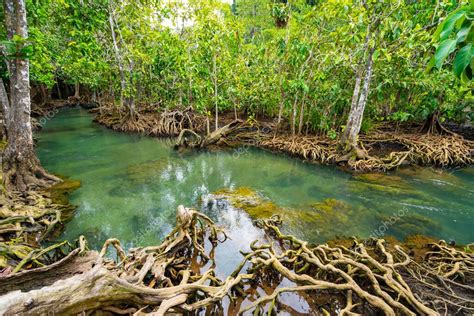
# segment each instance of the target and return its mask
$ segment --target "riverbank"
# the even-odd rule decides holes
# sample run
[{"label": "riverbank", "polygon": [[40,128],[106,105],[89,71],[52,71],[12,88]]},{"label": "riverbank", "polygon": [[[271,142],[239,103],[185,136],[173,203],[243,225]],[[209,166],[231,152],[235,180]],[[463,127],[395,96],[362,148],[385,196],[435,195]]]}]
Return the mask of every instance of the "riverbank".
[{"label": "riverbank", "polygon": [[[283,124],[277,124],[270,120],[255,121],[246,119],[223,134],[213,136],[212,145],[225,146],[251,146],[265,149],[273,152],[288,154],[313,163],[320,163],[339,166],[350,170],[364,172],[393,170],[401,166],[413,165],[445,168],[460,167],[470,165],[474,162],[474,141],[466,139],[460,135],[452,133],[434,134],[422,133],[416,128],[412,127],[393,132],[389,125],[360,136],[360,144],[365,153],[363,159],[341,152],[338,139],[331,139],[325,136],[311,135],[303,135],[291,136]],[[208,123],[205,117],[195,113],[191,108],[181,111],[176,110],[169,112],[144,111],[137,115],[133,120],[115,107],[106,107],[99,110],[95,109],[96,116],[95,121],[107,127],[120,132],[145,134],[156,137],[176,137],[184,130],[190,130],[202,138],[206,138],[206,121],[211,127],[215,124],[211,119]],[[234,113],[228,113],[221,116],[218,127],[222,128],[235,120]],[[201,145],[193,147],[204,147]]]}]

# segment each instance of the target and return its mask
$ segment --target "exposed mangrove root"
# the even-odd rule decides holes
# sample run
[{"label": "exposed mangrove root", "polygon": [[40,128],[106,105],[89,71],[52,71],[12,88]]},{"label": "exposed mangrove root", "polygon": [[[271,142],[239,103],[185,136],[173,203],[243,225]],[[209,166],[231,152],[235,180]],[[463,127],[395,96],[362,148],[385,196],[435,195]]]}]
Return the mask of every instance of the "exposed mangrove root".
[{"label": "exposed mangrove root", "polygon": [[275,137],[263,139],[259,142],[259,146],[274,151],[287,153],[291,155],[297,156],[303,159],[315,162],[329,163],[334,163],[338,155],[336,141],[321,138],[314,136],[303,136],[298,138],[275,136]]},{"label": "exposed mangrove root", "polygon": [[[27,292],[14,291],[0,297],[0,313],[9,315],[27,312],[37,314],[52,312],[62,314],[101,311],[129,312],[146,311],[161,315],[174,310],[188,311],[195,310],[221,300],[232,288],[246,278],[245,274],[227,278],[224,282],[217,280],[211,268],[201,275],[200,268],[213,259],[204,252],[206,238],[214,246],[218,243],[220,234],[225,238],[225,234],[217,229],[208,217],[196,211],[179,206],[177,213],[177,227],[167,236],[160,246],[132,249],[127,256],[116,239],[108,240],[96,260],[94,268],[84,273],[60,280],[49,286]],[[114,246],[118,257],[117,261],[105,257],[108,246]]]},{"label": "exposed mangrove root", "polygon": [[[230,135],[238,132],[246,127],[245,122],[239,120],[235,120],[230,123],[212,132],[204,137],[199,136],[196,132],[188,129],[182,130],[177,140],[175,147],[186,146],[184,147],[204,148],[210,145],[218,144],[222,142],[226,142],[226,138]],[[194,136],[194,140],[190,140],[184,136],[187,134],[190,134]]]},{"label": "exposed mangrove root", "polygon": [[8,145],[3,156],[3,176],[2,174],[3,187],[7,189],[8,194],[20,194],[28,190],[33,190],[44,189],[62,181],[61,179],[47,172],[41,165],[38,159],[32,154],[28,157],[23,157],[21,161],[9,154]]},{"label": "exposed mangrove root", "polygon": [[440,121],[439,116],[439,112],[434,112],[427,118],[424,124],[421,129],[422,134],[423,133],[432,134],[445,134],[455,136],[457,136],[457,134],[445,128],[441,122]]},{"label": "exposed mangrove root", "polygon": [[62,244],[46,249],[37,249],[40,243],[56,235],[63,227],[63,223],[71,217],[75,209],[72,205],[65,203],[64,199],[67,191],[74,187],[68,182],[59,184],[63,190],[56,189],[42,192],[28,191],[18,194],[0,194],[0,275],[12,273],[44,266],[57,260],[69,252],[67,244]]},{"label": "exposed mangrove root", "polygon": [[[439,274],[439,266],[419,265],[398,245],[388,246],[384,240],[370,240],[364,243],[354,239],[352,246],[348,248],[343,246],[333,247],[326,245],[313,246],[292,236],[283,234],[278,227],[282,221],[276,216],[268,220],[261,220],[256,223],[277,241],[279,245],[269,244],[252,245],[252,253],[246,254],[246,258],[251,264],[249,271],[263,278],[268,274],[283,277],[295,283],[295,287],[282,287],[270,294],[262,296],[242,311],[273,309],[280,293],[287,292],[305,292],[316,293],[327,290],[346,293],[346,305],[340,312],[345,315],[367,314],[369,310],[378,310],[387,315],[437,315],[442,312],[446,313],[459,312],[470,314],[474,306],[474,292],[471,285],[473,280],[472,262],[474,255],[442,245],[427,254],[426,262],[430,262],[433,257],[441,258],[454,268],[453,257],[457,258],[463,265],[466,278],[460,282],[454,281],[451,273]],[[414,275],[420,277],[427,274],[436,275],[436,280],[420,280],[406,275]],[[441,294],[433,301],[432,291],[426,290],[425,286],[436,287]]]},{"label": "exposed mangrove root", "polygon": [[287,153],[312,162],[341,165],[353,170],[363,172],[392,170],[404,165],[417,165],[436,166],[441,168],[468,165],[474,163],[474,142],[467,140],[456,134],[447,131],[439,133],[392,133],[381,131],[374,132],[369,135],[360,135],[359,147],[348,151],[341,151],[339,142],[322,136],[300,135],[292,137],[278,130],[275,124],[268,122],[259,122],[253,123],[246,121],[235,120],[206,135],[207,117],[196,114],[190,107],[184,110],[166,111],[159,113],[151,111],[138,114],[135,120],[131,121],[116,108],[107,108],[95,117],[97,121],[115,130],[126,132],[133,132],[165,137],[178,136],[175,147],[182,147],[203,148],[210,145],[229,146],[248,145],[267,149],[271,151]]},{"label": "exposed mangrove root", "polygon": [[[474,254],[447,245],[443,242],[429,245],[422,262],[415,261],[401,245],[386,242],[380,238],[363,242],[353,239],[352,246],[312,245],[280,231],[281,219],[277,216],[255,223],[266,232],[266,240],[252,242],[250,253],[243,253],[244,259],[230,276],[222,281],[214,275],[214,247],[227,238],[207,216],[179,205],[177,212],[177,227],[157,246],[131,249],[127,255],[117,239],[108,239],[100,252],[86,252],[83,238],[79,242],[78,247],[55,263],[19,273],[12,271],[0,279],[6,286],[0,293],[0,313],[8,315],[27,313],[89,314],[106,312],[120,314],[144,314],[163,315],[167,313],[181,313],[206,309],[213,313],[224,313],[222,303],[225,296],[231,304],[226,307],[242,314],[249,312],[280,312],[288,309],[280,300],[280,293],[297,292],[307,298],[328,298],[326,302],[314,303],[313,310],[328,314],[337,311],[342,315],[374,314],[405,315],[471,314],[474,309],[473,266]],[[58,243],[27,258],[32,262],[40,253],[55,252],[62,248]],[[115,247],[116,260],[106,256],[109,247]],[[45,275],[45,284],[40,288],[41,275]],[[265,290],[256,292],[257,287]]]},{"label": "exposed mangrove root", "polygon": [[[310,136],[301,136],[294,138],[283,136],[278,136],[271,138],[261,138],[260,146],[269,150],[288,153],[310,161],[326,163],[330,164],[344,162],[352,169],[358,171],[384,171],[391,170],[403,165],[413,164],[422,165],[431,165],[439,167],[465,166],[474,163],[474,143],[457,136],[422,135],[414,134],[405,134],[395,135],[384,133],[377,133],[370,136],[361,137],[361,153],[353,152],[340,154],[336,141]],[[390,147],[389,153],[385,156],[381,148]]]},{"label": "exposed mangrove root", "polygon": [[205,117],[196,113],[191,107],[182,110],[164,111],[159,113],[155,111],[151,112],[137,113],[132,119],[128,113],[124,114],[120,109],[114,108],[102,111],[102,113],[99,112],[95,119],[98,122],[117,131],[146,134],[153,136],[162,136],[166,137],[173,136],[178,136],[182,130],[187,129],[194,130],[200,132],[205,130]]},{"label": "exposed mangrove root", "polygon": [[394,151],[387,157],[381,158],[383,164],[389,167],[384,169],[394,168],[392,166],[398,166],[404,163],[409,163],[421,165],[432,165],[440,167],[465,166],[474,163],[474,142],[466,140],[459,136],[449,136],[409,134],[393,135],[386,133],[378,133],[371,136],[367,136],[363,138],[364,143],[369,147],[379,146],[382,144],[387,144],[393,146],[397,146],[404,149],[398,151]]},{"label": "exposed mangrove root", "polygon": [[44,240],[52,234],[62,221],[68,219],[63,217],[69,217],[75,207],[68,205],[64,205],[54,204],[50,198],[46,196],[48,193],[40,193],[32,191],[27,191],[22,196],[18,195],[10,196],[0,195],[0,242],[5,242],[19,238],[23,238],[25,242],[34,245]]}]

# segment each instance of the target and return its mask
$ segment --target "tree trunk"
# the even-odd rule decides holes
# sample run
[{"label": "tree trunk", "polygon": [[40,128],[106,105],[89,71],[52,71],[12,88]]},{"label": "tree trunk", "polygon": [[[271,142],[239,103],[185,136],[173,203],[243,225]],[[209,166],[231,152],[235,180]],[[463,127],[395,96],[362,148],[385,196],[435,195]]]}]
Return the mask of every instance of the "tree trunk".
[{"label": "tree trunk", "polygon": [[110,1],[109,24],[110,24],[113,46],[114,50],[119,69],[120,80],[121,84],[120,101],[120,106],[121,108],[124,104],[124,92],[126,88],[126,85],[122,60],[119,49],[117,43],[117,41],[113,16],[113,6],[112,1]]},{"label": "tree trunk", "polygon": [[62,100],[62,96],[60,86],[59,80],[57,80],[56,85],[58,95],[58,99],[61,100]]},{"label": "tree trunk", "polygon": [[365,107],[367,102],[373,69],[373,58],[374,48],[370,48],[367,58],[365,69],[364,68],[365,74],[362,89],[360,92],[361,82],[361,75],[359,72],[356,76],[356,81],[352,99],[351,108],[344,133],[342,139],[342,144],[345,150],[349,151],[358,148],[357,142],[363,118]]},{"label": "tree trunk", "polygon": [[298,135],[301,135],[303,125],[304,117],[305,101],[306,97],[306,93],[304,93],[303,96],[302,100],[301,105],[299,116],[298,131]]},{"label": "tree trunk", "polygon": [[[26,191],[31,185],[44,187],[51,183],[46,180],[58,181],[59,179],[46,173],[40,165],[39,161],[35,155],[34,149],[30,113],[30,103],[29,60],[18,57],[7,61],[7,65],[10,76],[10,101],[7,96],[5,88],[2,80],[0,90],[0,99],[4,113],[5,125],[7,132],[7,145],[3,155],[3,167],[4,175],[3,179],[5,187],[9,190]],[[25,0],[4,0],[5,22],[9,41],[16,35],[26,39],[28,37],[27,28]]]},{"label": "tree trunk", "polygon": [[213,54],[213,74],[214,88],[215,108],[215,130],[217,131],[219,127],[218,122],[218,90],[217,75],[217,71],[216,56],[217,55]]},{"label": "tree trunk", "polygon": [[281,122],[284,107],[285,99],[285,92],[283,86],[282,78],[280,81],[280,90],[281,98],[280,102],[278,115],[277,124],[280,124]]},{"label": "tree trunk", "polygon": [[75,92],[74,97],[75,99],[79,99],[80,97],[80,83],[75,83]]},{"label": "tree trunk", "polygon": [[41,95],[41,105],[43,105],[49,102],[50,100],[50,89],[48,89],[44,84],[40,84],[38,85]]},{"label": "tree trunk", "polygon": [[291,128],[292,136],[295,136],[296,132],[296,125],[297,107],[298,97],[298,93],[296,93],[292,109],[291,114]]}]

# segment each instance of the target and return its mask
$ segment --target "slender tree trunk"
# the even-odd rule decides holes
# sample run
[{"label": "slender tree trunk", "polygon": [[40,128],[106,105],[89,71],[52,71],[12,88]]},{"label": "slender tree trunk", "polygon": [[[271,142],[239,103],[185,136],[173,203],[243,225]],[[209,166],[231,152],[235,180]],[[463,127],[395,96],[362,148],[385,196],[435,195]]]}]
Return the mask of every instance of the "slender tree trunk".
[{"label": "slender tree trunk", "polygon": [[[192,74],[191,69],[188,69],[187,73],[188,77],[188,105],[191,105],[192,103],[193,96],[192,95]],[[192,60],[191,56],[190,47],[188,47],[187,49],[187,53],[188,63],[186,64],[190,64]]]},{"label": "slender tree trunk", "polygon": [[115,25],[113,17],[113,5],[111,0],[110,2],[109,11],[109,22],[111,31],[113,46],[117,62],[119,69],[120,80],[121,84],[120,99],[120,106],[121,108],[124,104],[124,94],[126,87],[126,85],[123,65],[122,60],[122,58],[118,47],[116,35],[115,30]]},{"label": "slender tree trunk", "polygon": [[38,84],[41,95],[41,104],[43,105],[49,102],[50,100],[50,89],[49,89],[43,84]]},{"label": "slender tree trunk", "polygon": [[238,118],[237,108],[237,106],[238,108],[237,103],[235,99],[233,101],[234,115],[234,119],[237,120]]},{"label": "slender tree trunk", "polygon": [[297,107],[298,97],[298,93],[296,93],[291,113],[291,128],[292,136],[295,136],[296,132],[296,125]]},{"label": "slender tree trunk", "polygon": [[300,135],[302,131],[303,124],[304,114],[305,105],[306,93],[304,93],[302,99],[300,112],[299,116],[298,131],[298,135]]},{"label": "slender tree trunk", "polygon": [[[278,118],[277,123],[280,124],[282,118],[285,101],[285,93],[283,85],[283,77],[284,73],[286,76],[286,71],[284,71],[285,60],[282,60],[279,68],[280,78],[280,82],[279,82],[281,98],[279,108]],[[285,43],[285,47],[287,46],[289,39],[290,34],[289,31],[288,25],[286,25]],[[285,58],[287,54],[287,51],[285,51],[285,54],[283,58]]]},{"label": "slender tree trunk", "polygon": [[370,90],[369,91],[373,69],[373,58],[374,48],[370,48],[367,57],[366,65],[364,71],[365,73],[362,88],[362,90],[360,90],[362,82],[361,81],[361,74],[356,74],[356,81],[353,94],[350,113],[349,114],[346,126],[342,139],[342,144],[346,150],[358,148],[357,140],[360,131],[367,100]]},{"label": "slender tree trunk", "polygon": [[61,100],[62,100],[62,96],[60,86],[59,81],[57,81],[56,86],[58,95],[58,99]]},{"label": "slender tree trunk", "polygon": [[[134,121],[136,116],[135,101],[135,99],[133,95],[130,95],[127,99],[127,107],[128,107],[131,120]],[[130,59],[129,62],[129,83],[130,87],[133,87],[134,85],[133,78],[133,74],[134,64]]]},{"label": "slender tree trunk", "polygon": [[214,89],[215,109],[215,130],[218,130],[218,92],[217,73],[217,69],[216,54],[214,54],[213,57],[213,73]]},{"label": "slender tree trunk", "polygon": [[[29,60],[19,57],[7,61],[7,65],[10,76],[10,98],[9,100],[2,80],[0,87],[0,101],[4,113],[5,125],[7,132],[7,145],[3,155],[4,184],[7,190],[26,191],[31,186],[39,186],[44,187],[51,183],[46,180],[58,181],[59,179],[46,173],[40,165],[34,151],[30,112],[30,101],[29,64]],[[28,38],[27,27],[25,0],[4,0],[5,21],[8,39],[11,40],[15,34],[23,38]]]},{"label": "slender tree trunk", "polygon": [[281,122],[283,111],[285,100],[285,92],[283,86],[283,79],[280,79],[280,90],[281,98],[279,107],[278,118],[277,123],[280,124]]},{"label": "slender tree trunk", "polygon": [[80,85],[79,83],[75,83],[75,91],[74,98],[79,99],[80,97]]}]

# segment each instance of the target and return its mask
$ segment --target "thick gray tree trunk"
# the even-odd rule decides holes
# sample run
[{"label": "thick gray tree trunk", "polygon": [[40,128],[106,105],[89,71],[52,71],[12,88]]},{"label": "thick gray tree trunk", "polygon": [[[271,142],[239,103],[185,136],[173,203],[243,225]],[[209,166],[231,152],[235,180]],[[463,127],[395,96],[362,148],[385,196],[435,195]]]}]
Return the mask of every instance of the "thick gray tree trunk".
[{"label": "thick gray tree trunk", "polygon": [[[58,181],[59,179],[48,174],[42,169],[34,151],[31,121],[30,114],[30,103],[29,60],[20,56],[13,59],[7,59],[7,65],[10,78],[10,99],[8,97],[2,80],[0,83],[0,100],[5,122],[5,126],[7,133],[7,145],[3,155],[3,169],[4,175],[3,179],[5,187],[9,190],[26,191],[31,185],[38,186],[47,186],[49,183],[45,180]],[[8,41],[13,39],[14,34],[23,38],[28,38],[27,27],[25,0],[5,0],[3,1]]]}]

